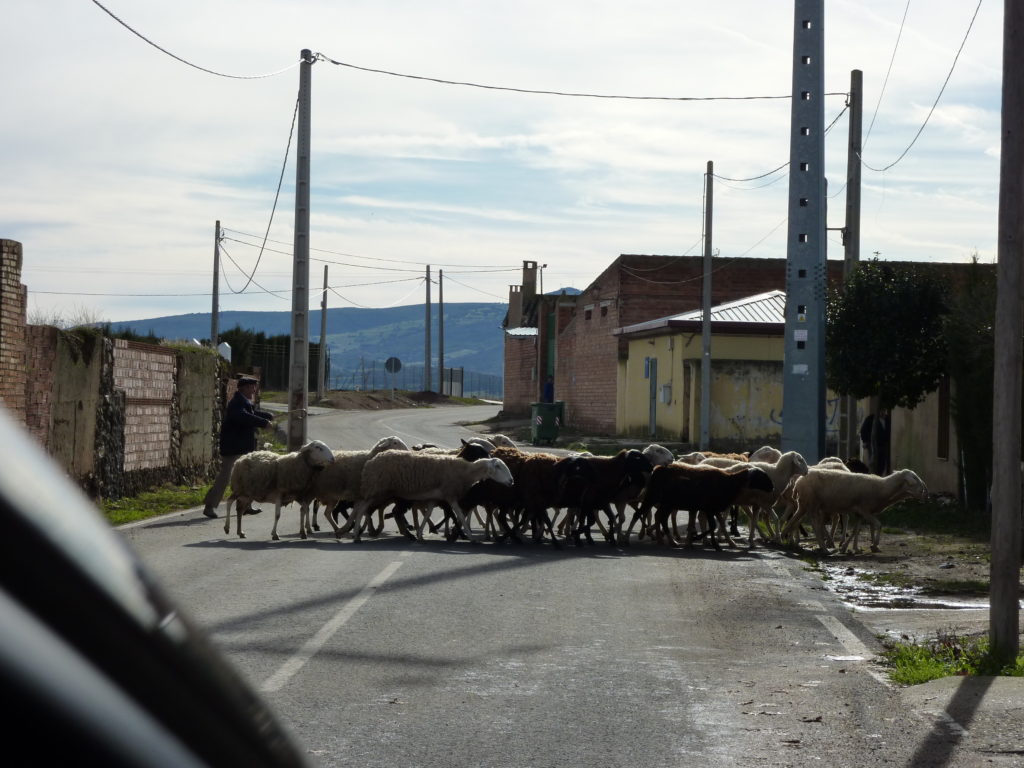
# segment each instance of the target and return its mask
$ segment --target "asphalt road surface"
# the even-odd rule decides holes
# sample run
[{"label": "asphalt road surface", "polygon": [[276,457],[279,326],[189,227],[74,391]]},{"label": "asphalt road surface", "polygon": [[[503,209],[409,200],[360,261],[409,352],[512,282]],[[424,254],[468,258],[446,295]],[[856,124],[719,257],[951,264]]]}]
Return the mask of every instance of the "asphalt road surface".
[{"label": "asphalt road surface", "polygon": [[[279,528],[283,540],[270,542],[272,508],[246,520],[247,540],[223,534],[223,520],[208,520],[196,511],[120,529],[177,599],[279,714],[318,766],[446,767],[519,766],[560,768],[698,766],[899,766],[992,765],[960,749],[957,730],[923,705],[910,709],[869,660],[879,650],[876,641],[798,560],[765,550],[673,550],[638,542],[623,550],[602,544],[582,548],[444,541],[408,542],[389,527],[381,538],[338,542],[327,528],[305,542],[297,537],[297,507],[285,508]],[[308,433],[338,448],[365,448],[386,433],[451,446],[472,432],[455,425],[484,417],[486,407],[345,413],[312,416]]]}]

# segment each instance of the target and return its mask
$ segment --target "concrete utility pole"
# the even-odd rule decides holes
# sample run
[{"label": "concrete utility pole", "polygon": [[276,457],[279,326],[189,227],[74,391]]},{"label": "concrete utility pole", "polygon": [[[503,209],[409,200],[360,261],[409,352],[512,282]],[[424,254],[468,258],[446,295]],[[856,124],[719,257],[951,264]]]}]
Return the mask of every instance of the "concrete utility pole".
[{"label": "concrete utility pole", "polygon": [[[850,115],[846,191],[846,214],[843,234],[844,252],[844,281],[848,279],[859,263],[860,239],[861,177],[863,78],[861,70],[851,70],[849,104]],[[857,419],[857,400],[853,395],[842,396],[840,407],[840,452],[844,458],[859,456],[859,433]]]},{"label": "concrete utility pole", "polygon": [[319,348],[317,387],[317,399],[322,401],[325,396],[326,384],[325,380],[326,376],[326,357],[327,301],[328,279],[328,266],[325,264],[321,308],[321,322]]},{"label": "concrete utility pole", "polygon": [[1022,139],[1024,120],[1024,81],[1018,76],[1024,66],[1024,5],[1016,0],[1004,0],[1003,65],[997,287],[995,331],[992,515],[990,591],[990,646],[993,654],[1005,663],[1011,662],[1019,654],[1019,577],[1021,566],[1021,538],[1022,534],[1021,479],[1022,354],[1023,291],[1021,262],[1024,257],[1024,227],[1020,213],[1024,204],[1024,143]]},{"label": "concrete utility pole", "polygon": [[707,450],[710,446],[711,380],[711,314],[712,292],[711,284],[712,276],[711,262],[712,256],[713,188],[713,162],[708,160],[706,175],[703,274],[702,299],[702,355],[701,378],[701,417],[700,450]]},{"label": "concrete utility pole", "polygon": [[431,391],[431,375],[432,371],[431,364],[431,289],[430,268],[428,264],[426,268],[425,330],[425,347],[423,373],[423,391]]},{"label": "concrete utility pole", "polygon": [[444,356],[444,313],[443,290],[443,270],[439,268],[438,275],[438,351],[439,391],[444,394],[445,389],[444,385],[445,379]]},{"label": "concrete utility pole", "polygon": [[825,453],[825,295],[827,284],[824,155],[824,67],[823,0],[795,0],[788,237],[787,246],[786,306],[784,350],[782,451],[799,451],[809,463],[816,463]]},{"label": "concrete utility pole", "polygon": [[221,229],[219,219],[215,224],[215,239],[212,294],[211,327],[211,348],[217,349],[219,341],[219,272],[220,268],[219,245],[221,237]]},{"label": "concrete utility pole", "polygon": [[289,451],[296,451],[307,441],[307,403],[309,343],[308,321],[309,293],[310,151],[311,139],[311,70],[314,59],[310,50],[304,49],[301,54],[297,144],[292,299],[292,315],[289,381],[287,446]]}]

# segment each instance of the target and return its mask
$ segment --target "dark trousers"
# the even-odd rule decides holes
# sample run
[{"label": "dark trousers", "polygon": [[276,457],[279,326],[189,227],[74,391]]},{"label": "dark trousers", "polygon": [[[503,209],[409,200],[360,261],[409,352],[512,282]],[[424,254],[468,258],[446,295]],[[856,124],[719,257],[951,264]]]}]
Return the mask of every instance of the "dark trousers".
[{"label": "dark trousers", "polygon": [[211,488],[206,495],[204,499],[204,508],[215,510],[221,502],[230,480],[231,472],[235,463],[243,454],[237,455],[221,456],[221,466],[217,476]]}]

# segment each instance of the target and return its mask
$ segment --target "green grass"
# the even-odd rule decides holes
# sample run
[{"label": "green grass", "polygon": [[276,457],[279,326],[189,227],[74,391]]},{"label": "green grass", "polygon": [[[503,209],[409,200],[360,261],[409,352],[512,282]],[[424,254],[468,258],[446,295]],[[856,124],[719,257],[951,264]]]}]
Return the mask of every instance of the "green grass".
[{"label": "green grass", "polygon": [[971,675],[1024,677],[1024,652],[1019,655],[1014,663],[1001,667],[989,654],[989,642],[987,637],[963,637],[950,632],[938,632],[934,639],[921,643],[888,642],[883,657],[884,663],[891,669],[890,676],[893,681],[905,685],[915,685],[943,677]]},{"label": "green grass", "polygon": [[982,512],[966,510],[957,503],[951,503],[938,499],[910,500],[901,502],[887,509],[882,515],[883,531],[897,532],[907,530],[920,533],[946,534],[987,541],[990,534],[990,518]]},{"label": "green grass", "polygon": [[211,484],[199,486],[176,486],[168,484],[152,490],[141,493],[136,496],[101,502],[101,510],[112,525],[119,525],[149,518],[170,512],[201,506],[205,495]]}]

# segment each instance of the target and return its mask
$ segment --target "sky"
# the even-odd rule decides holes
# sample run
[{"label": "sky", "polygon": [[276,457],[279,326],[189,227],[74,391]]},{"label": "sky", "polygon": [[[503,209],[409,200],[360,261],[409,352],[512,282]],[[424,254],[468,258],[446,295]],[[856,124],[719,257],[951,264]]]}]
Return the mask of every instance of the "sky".
[{"label": "sky", "polygon": [[[585,287],[621,254],[701,254],[705,166],[715,163],[713,245],[717,258],[786,257],[788,173],[789,156],[790,100],[734,97],[788,96],[792,88],[793,3],[776,0],[679,1],[527,0],[505,2],[358,0],[103,0],[103,8],[90,0],[4,0],[0,13],[5,42],[0,48],[0,237],[22,242],[29,322],[118,321],[211,311],[215,221],[223,226],[219,309],[290,311],[296,146],[289,138],[298,90],[300,50],[323,54],[311,70],[310,306],[320,307],[324,265],[328,270],[328,307],[384,307],[422,303],[428,265],[436,302],[440,269],[445,302],[505,302],[527,259],[542,264],[542,288]],[[991,0],[827,0],[825,10],[825,93],[825,124],[839,118],[826,136],[829,229],[844,225],[850,71],[860,69],[864,79],[861,257],[916,261],[995,261],[999,170],[1002,4]],[[517,92],[505,88],[664,99],[589,98]],[[828,257],[842,258],[841,233],[829,230]],[[497,88],[444,84],[400,75],[473,83]]]}]

